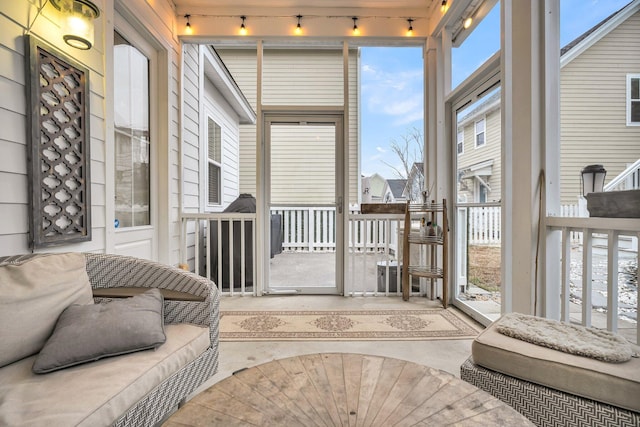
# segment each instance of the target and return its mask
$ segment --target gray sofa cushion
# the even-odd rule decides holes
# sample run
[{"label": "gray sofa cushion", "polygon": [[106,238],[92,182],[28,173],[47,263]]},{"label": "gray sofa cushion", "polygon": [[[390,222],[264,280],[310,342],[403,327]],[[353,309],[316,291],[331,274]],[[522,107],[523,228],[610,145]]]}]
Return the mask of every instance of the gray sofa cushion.
[{"label": "gray sofa cushion", "polygon": [[71,304],[93,304],[92,292],[85,264],[85,257],[81,254],[70,253],[39,256],[17,264],[0,264],[0,367],[4,366],[36,353],[41,349],[51,334],[61,313]]},{"label": "gray sofa cushion", "polygon": [[84,305],[72,305],[63,312],[58,320],[54,332],[36,358],[33,368],[34,373],[46,373],[76,365],[97,360],[102,358],[155,348],[165,342],[166,338],[164,330],[163,309],[163,298],[159,290],[155,288],[134,297],[116,300],[104,304]]}]

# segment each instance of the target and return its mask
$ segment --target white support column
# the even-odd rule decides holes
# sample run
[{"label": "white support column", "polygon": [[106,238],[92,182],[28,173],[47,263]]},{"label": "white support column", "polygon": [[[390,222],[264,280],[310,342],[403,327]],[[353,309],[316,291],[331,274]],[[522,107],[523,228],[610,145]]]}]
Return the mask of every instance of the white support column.
[{"label": "white support column", "polygon": [[[543,71],[543,79],[545,83],[545,96],[543,120],[544,126],[543,156],[545,176],[544,187],[546,195],[543,199],[543,210],[544,216],[560,216],[560,127],[560,0],[545,0],[544,21],[544,27],[540,30],[545,37],[542,46],[544,58]],[[547,234],[544,218],[542,223],[545,227],[541,230],[539,245],[541,249],[538,259],[540,263],[538,267],[538,301],[535,314],[539,314],[545,317],[558,319],[560,308],[560,289],[559,285],[560,269],[560,260],[558,254],[560,250],[560,233],[556,232]]]},{"label": "white support column", "polygon": [[270,217],[268,203],[266,196],[265,162],[268,160],[265,158],[264,129],[264,120],[262,108],[262,76],[263,54],[263,45],[261,40],[258,40],[256,48],[257,52],[256,93],[257,116],[256,131],[256,213],[257,217],[255,234],[256,238],[255,244],[257,255],[255,258],[257,283],[254,291],[256,296],[261,296],[265,288],[268,279],[268,270],[265,269],[269,259],[269,251],[265,251],[266,234],[270,231],[267,225],[267,217]]},{"label": "white support column", "polygon": [[[545,140],[559,136],[557,118],[559,114],[558,85],[547,79],[560,71],[551,59],[552,40],[558,40],[559,22],[557,17],[547,19],[547,13],[559,12],[558,0],[549,0],[538,2],[528,2],[516,0],[503,0],[501,4],[502,50],[501,62],[502,82],[502,136],[503,140],[502,161],[503,208],[502,213],[504,239],[502,244],[503,276],[502,310],[533,314],[540,314],[545,306],[540,286],[543,281],[538,263],[543,245],[539,244],[539,229],[544,226],[540,205],[545,199],[540,183],[546,155],[550,156],[551,152],[545,152]],[[549,147],[556,145],[560,142],[556,139],[548,142]],[[557,185],[556,175],[552,172],[553,185]]]},{"label": "white support column", "polygon": [[424,124],[425,122],[424,157],[425,189],[431,190],[433,183],[436,182],[436,150],[438,130],[437,110],[438,92],[438,62],[439,56],[438,52],[440,42],[439,38],[430,37],[427,41],[425,46],[424,63],[425,87],[425,97],[424,101],[425,111]]}]

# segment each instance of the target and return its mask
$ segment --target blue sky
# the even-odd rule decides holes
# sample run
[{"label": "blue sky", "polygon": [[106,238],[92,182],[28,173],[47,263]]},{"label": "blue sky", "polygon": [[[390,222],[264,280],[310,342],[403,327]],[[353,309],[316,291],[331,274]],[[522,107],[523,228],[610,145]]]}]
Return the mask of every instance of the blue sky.
[{"label": "blue sky", "polygon": [[[366,176],[376,172],[388,179],[398,177],[383,162],[399,165],[399,161],[389,148],[393,140],[402,141],[402,137],[409,134],[412,128],[423,129],[423,61],[421,48],[401,48],[378,47],[361,49],[361,138],[362,142],[361,173]],[[452,86],[456,86],[499,49],[499,2],[463,45],[452,52]],[[608,16],[626,5],[631,0],[560,0],[561,46],[565,45]]]}]

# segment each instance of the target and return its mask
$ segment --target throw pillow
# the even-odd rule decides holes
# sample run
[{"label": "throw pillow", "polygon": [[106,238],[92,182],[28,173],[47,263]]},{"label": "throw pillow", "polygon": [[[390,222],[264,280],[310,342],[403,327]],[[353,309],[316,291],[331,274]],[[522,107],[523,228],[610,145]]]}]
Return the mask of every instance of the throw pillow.
[{"label": "throw pillow", "polygon": [[84,305],[74,305],[69,307],[61,314],[52,335],[36,358],[33,367],[33,372],[38,374],[45,373],[113,356],[144,350],[157,348],[166,340],[163,317],[163,297],[158,289],[153,288],[139,295],[130,298],[115,300],[104,304]]},{"label": "throw pillow", "polygon": [[59,316],[70,304],[93,304],[92,290],[86,268],[84,255],[80,253],[64,253],[40,255],[15,264],[7,263],[0,265],[0,367],[4,366],[39,352],[53,331]]}]

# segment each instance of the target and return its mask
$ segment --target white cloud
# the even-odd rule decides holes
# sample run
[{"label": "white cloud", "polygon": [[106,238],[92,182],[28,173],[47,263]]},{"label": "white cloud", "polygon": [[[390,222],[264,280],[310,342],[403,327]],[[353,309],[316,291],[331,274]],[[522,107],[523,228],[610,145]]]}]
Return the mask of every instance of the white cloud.
[{"label": "white cloud", "polygon": [[412,69],[396,73],[386,72],[380,72],[365,63],[362,68],[368,72],[363,76],[362,93],[364,104],[370,112],[396,117],[403,116],[398,120],[403,123],[408,123],[415,120],[406,121],[406,117],[422,116],[422,98],[423,74],[421,69]]},{"label": "white cloud", "polygon": [[378,146],[377,145],[376,149],[379,153],[383,154],[387,152],[387,150],[385,148]]}]

